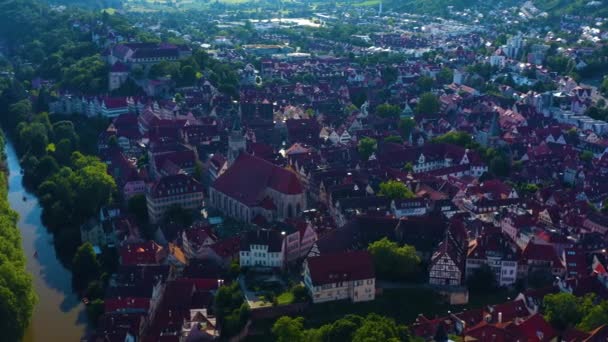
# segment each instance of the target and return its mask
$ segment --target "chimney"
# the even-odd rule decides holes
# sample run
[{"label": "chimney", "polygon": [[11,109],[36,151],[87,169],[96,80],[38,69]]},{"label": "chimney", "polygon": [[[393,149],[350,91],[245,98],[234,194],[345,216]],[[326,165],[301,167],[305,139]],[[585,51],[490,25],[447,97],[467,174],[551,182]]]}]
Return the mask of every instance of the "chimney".
[{"label": "chimney", "polygon": [[502,312],[499,312],[498,315],[498,323],[502,323]]}]

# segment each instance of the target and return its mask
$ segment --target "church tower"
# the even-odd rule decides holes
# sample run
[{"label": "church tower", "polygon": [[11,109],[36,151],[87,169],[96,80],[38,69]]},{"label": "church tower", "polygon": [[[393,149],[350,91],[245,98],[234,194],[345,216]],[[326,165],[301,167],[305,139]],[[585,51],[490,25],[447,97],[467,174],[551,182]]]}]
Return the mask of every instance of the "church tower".
[{"label": "church tower", "polygon": [[228,159],[229,165],[233,165],[232,164],[240,154],[241,152],[245,151],[246,147],[246,142],[242,130],[240,121],[240,117],[237,116],[234,121],[232,130],[229,135],[228,140]]}]

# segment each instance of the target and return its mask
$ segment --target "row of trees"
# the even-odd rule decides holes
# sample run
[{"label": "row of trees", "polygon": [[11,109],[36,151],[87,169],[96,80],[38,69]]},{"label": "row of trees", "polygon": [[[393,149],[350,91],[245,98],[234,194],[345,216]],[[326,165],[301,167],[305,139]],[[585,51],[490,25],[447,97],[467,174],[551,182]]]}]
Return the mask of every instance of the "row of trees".
[{"label": "row of trees", "polygon": [[[439,100],[437,96],[430,92],[426,92],[421,95],[417,104],[414,109],[415,113],[422,116],[433,117],[437,116],[440,112],[440,104]],[[400,106],[387,103],[378,105],[375,109],[375,112],[379,117],[384,118],[399,118],[402,112]]]},{"label": "row of trees", "polygon": [[234,281],[229,285],[224,285],[219,288],[215,297],[214,308],[217,319],[222,328],[222,335],[227,338],[238,334],[246,324],[249,318],[249,308],[243,298],[243,294],[240,289],[238,282]]},{"label": "row of trees", "polygon": [[[18,341],[22,338],[24,331],[29,324],[32,311],[37,299],[32,284],[31,277],[25,268],[26,260],[22,249],[20,232],[17,226],[18,214],[11,209],[7,197],[7,179],[5,171],[0,173],[0,329],[3,335],[2,340],[11,341]],[[0,148],[4,149],[4,139],[0,136]],[[2,163],[4,164],[4,157]]]},{"label": "row of trees", "polygon": [[608,301],[604,300],[599,300],[595,294],[589,294],[583,297],[577,297],[569,293],[561,292],[563,293],[551,294],[544,296],[543,304],[544,316],[559,332],[563,332],[568,329],[575,327],[581,330],[589,332],[608,322]]},{"label": "row of trees", "polygon": [[396,280],[401,281],[405,280],[410,281],[418,279],[421,269],[421,259],[417,254],[414,246],[407,245],[401,246],[387,238],[383,238],[370,244],[368,250],[372,256],[377,277],[381,279]]},{"label": "row of trees", "polygon": [[348,315],[332,323],[324,325],[316,329],[304,329],[304,318],[300,317],[294,318],[286,316],[282,317],[275,322],[272,328],[272,332],[278,342],[300,342],[335,341],[348,341],[357,342],[380,341],[392,342],[407,341],[411,338],[406,326],[398,324],[392,319],[372,313],[364,317],[356,315]]}]

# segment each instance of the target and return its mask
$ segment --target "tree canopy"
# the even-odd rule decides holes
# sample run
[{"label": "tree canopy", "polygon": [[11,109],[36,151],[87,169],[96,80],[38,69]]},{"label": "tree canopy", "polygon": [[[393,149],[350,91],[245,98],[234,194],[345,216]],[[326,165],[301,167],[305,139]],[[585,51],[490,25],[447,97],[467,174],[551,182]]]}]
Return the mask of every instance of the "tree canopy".
[{"label": "tree canopy", "polygon": [[583,297],[579,298],[569,293],[562,292],[555,294],[550,294],[545,296],[543,302],[543,306],[545,318],[558,330],[562,332],[569,328],[574,326],[580,322],[585,315],[587,310],[586,306],[588,305],[592,297]]},{"label": "tree canopy", "polygon": [[408,245],[400,246],[395,242],[390,241],[387,237],[369,244],[368,249],[372,256],[377,276],[380,278],[395,280],[411,280],[415,278],[420,270],[421,259],[416,253],[415,247]]},{"label": "tree canopy", "polygon": [[372,313],[364,317],[356,315],[347,315],[331,323],[323,325],[316,329],[304,329],[305,320],[301,317],[294,318],[286,316],[279,318],[274,324],[272,328],[272,332],[276,340],[280,342],[311,342],[334,341],[352,341],[363,342],[386,341],[393,342],[408,341],[410,338],[409,332],[406,326],[398,324],[392,319]]},{"label": "tree canopy", "polygon": [[363,160],[367,161],[377,148],[377,142],[374,138],[364,137],[359,141],[358,146],[358,150]]},{"label": "tree canopy", "polygon": [[414,193],[403,183],[399,181],[394,180],[390,180],[379,184],[379,188],[380,186],[379,195],[386,196],[392,199],[406,199],[415,197]]},{"label": "tree canopy", "polygon": [[376,107],[376,114],[381,117],[384,118],[396,118],[400,116],[401,110],[399,106],[386,103],[382,104],[381,104]]},{"label": "tree canopy", "polygon": [[439,98],[438,100],[437,96],[429,92],[428,92],[421,95],[418,103],[415,108],[415,112],[420,115],[429,116],[433,117],[439,113],[440,107]]},{"label": "tree canopy", "polygon": [[243,295],[237,282],[236,281],[228,285],[223,285],[218,290],[214,300],[214,308],[219,321],[223,325],[222,334],[225,337],[229,337],[239,333],[246,323],[249,315],[249,310],[247,304],[244,302]]},{"label": "tree canopy", "polygon": [[[31,275],[25,271],[25,258],[21,244],[21,236],[17,226],[18,214],[10,208],[7,196],[7,181],[5,173],[0,173],[0,329],[3,335],[3,340],[10,341],[20,341],[24,331],[29,324],[32,311],[37,300],[32,284]],[[0,136],[0,149],[4,147],[4,138]]]},{"label": "tree canopy", "polygon": [[402,135],[405,139],[408,139],[416,125],[416,123],[413,119],[409,118],[402,118],[399,123],[399,129]]}]

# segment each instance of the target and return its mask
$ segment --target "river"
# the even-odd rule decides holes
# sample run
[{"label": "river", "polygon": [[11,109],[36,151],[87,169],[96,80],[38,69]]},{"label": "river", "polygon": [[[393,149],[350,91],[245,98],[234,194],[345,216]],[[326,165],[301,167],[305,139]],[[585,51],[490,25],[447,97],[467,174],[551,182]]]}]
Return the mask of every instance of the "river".
[{"label": "river", "polygon": [[[22,182],[21,168],[13,145],[7,141],[6,148],[7,162],[10,174],[8,198],[12,208],[20,215],[18,226],[21,232],[23,249],[27,259],[27,271],[33,275],[34,287],[39,299],[38,303],[35,307],[31,323],[26,332],[23,341],[28,342],[51,341],[79,341],[84,336],[86,328],[86,312],[84,306],[72,291],[71,286],[71,274],[60,262],[57,258],[51,235],[41,221],[41,208],[35,196],[24,189]],[[28,200],[23,201],[24,195]]]}]

